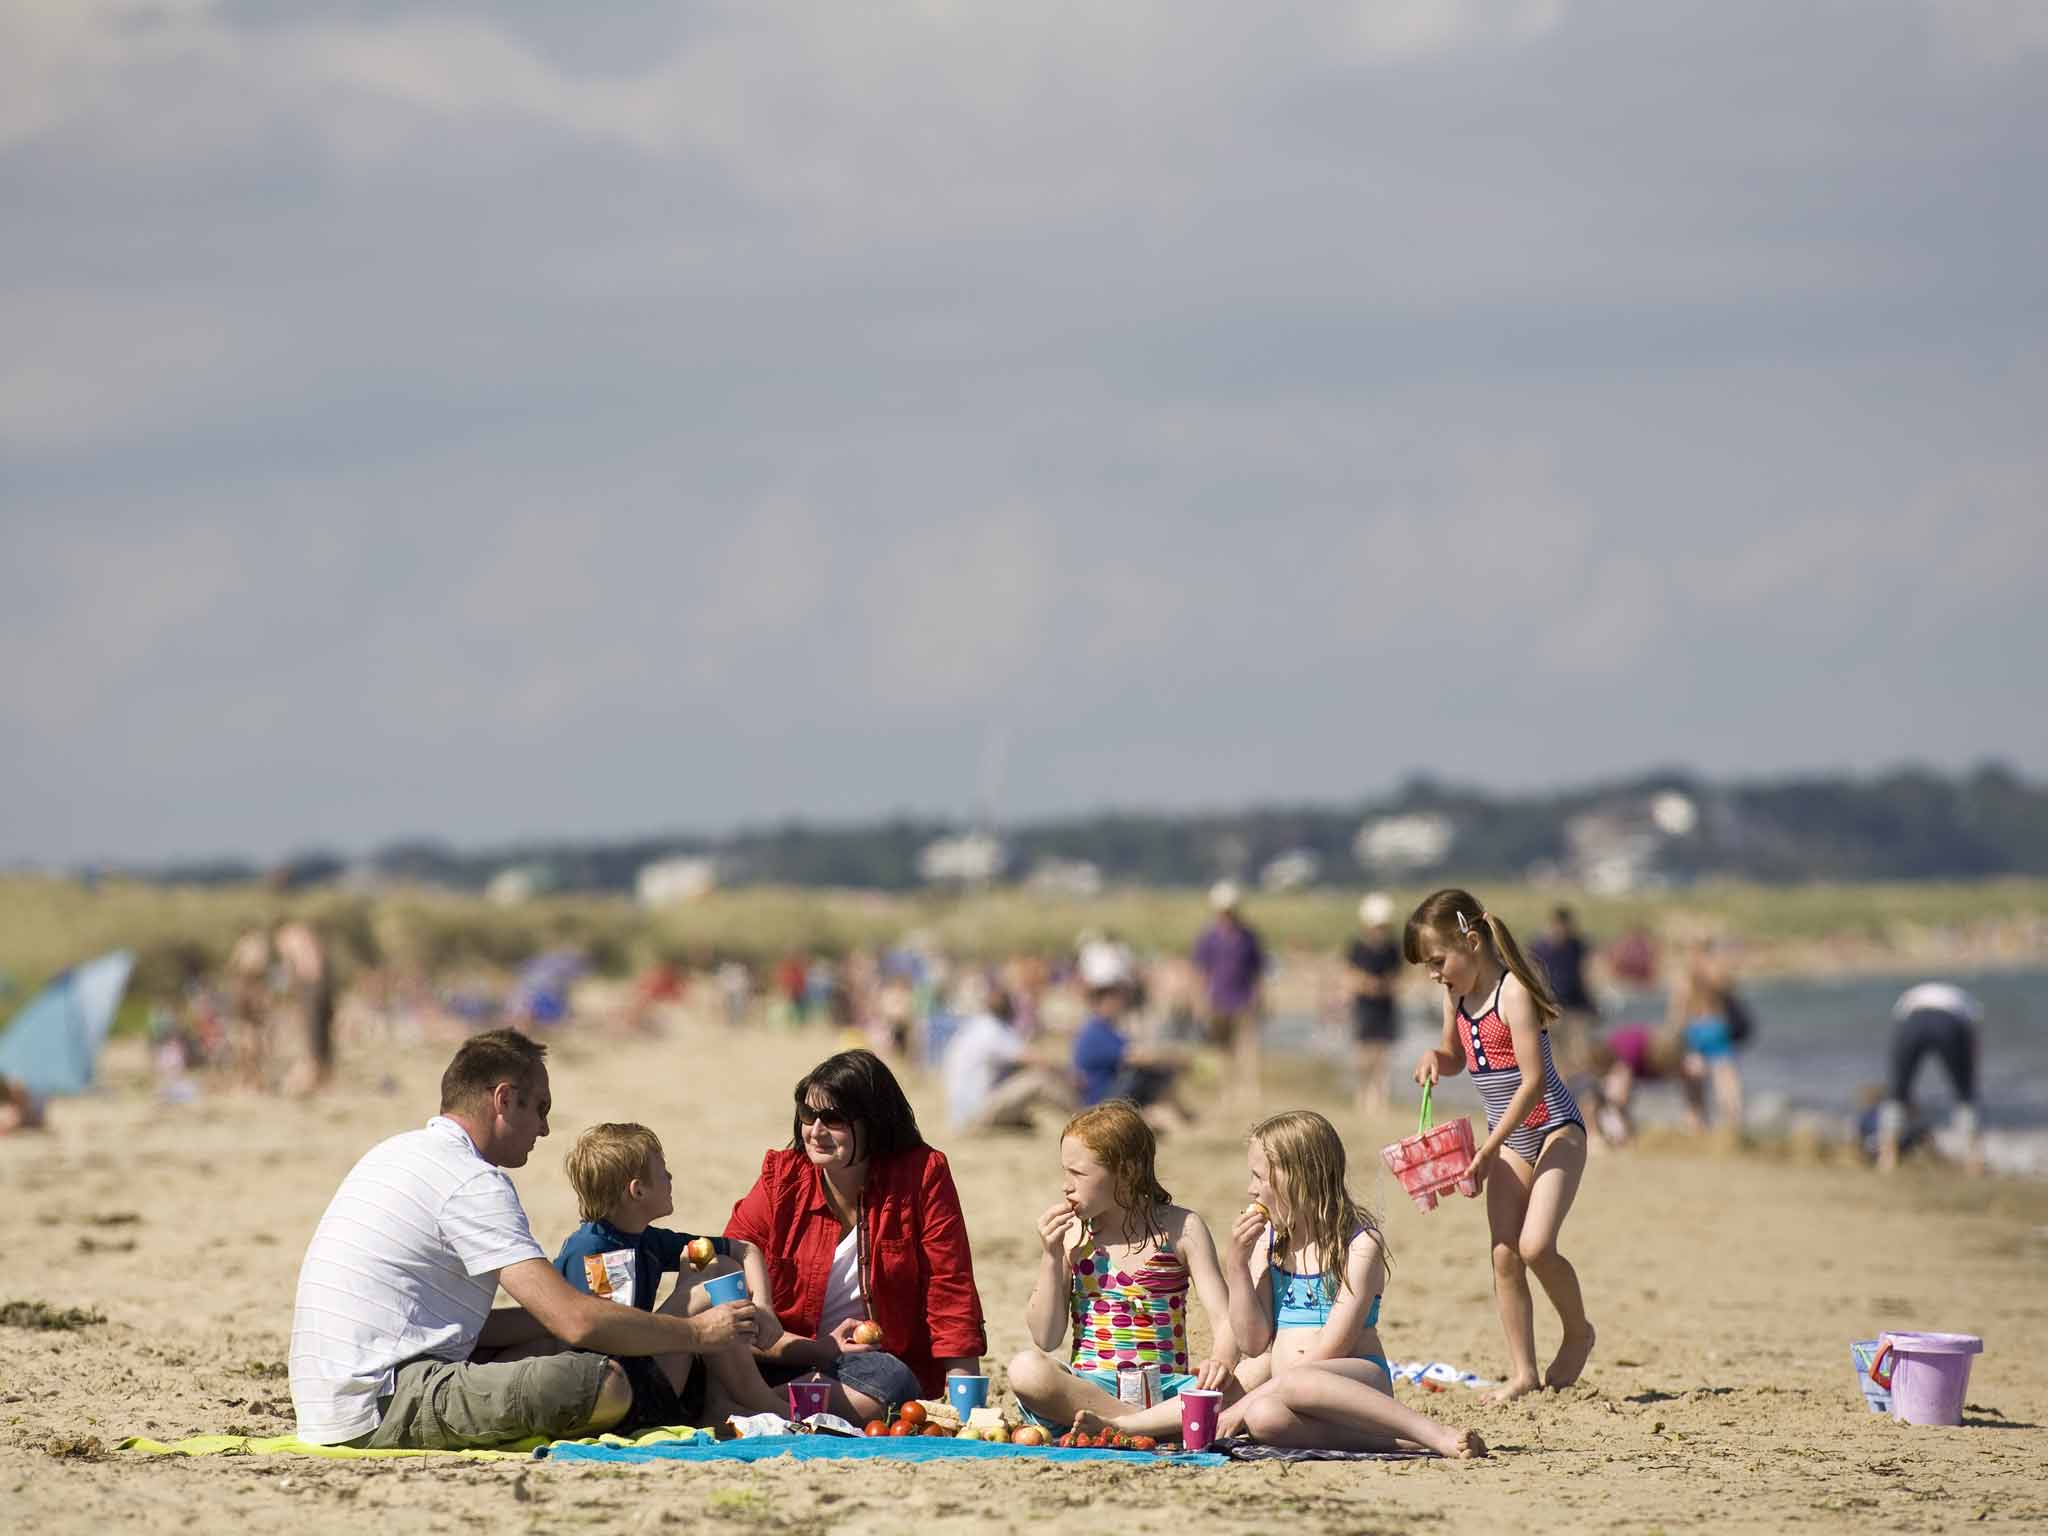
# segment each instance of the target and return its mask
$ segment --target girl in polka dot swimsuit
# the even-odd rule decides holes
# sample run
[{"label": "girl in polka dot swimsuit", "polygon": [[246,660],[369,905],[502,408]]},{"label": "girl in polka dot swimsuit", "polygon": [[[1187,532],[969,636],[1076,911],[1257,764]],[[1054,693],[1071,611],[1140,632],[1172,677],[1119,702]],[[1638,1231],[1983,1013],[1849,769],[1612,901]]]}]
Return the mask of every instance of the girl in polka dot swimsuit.
[{"label": "girl in polka dot swimsuit", "polygon": [[[1008,1363],[1010,1385],[1028,1414],[1053,1426],[1127,1423],[1145,1410],[1118,1398],[1118,1368],[1129,1365],[1158,1367],[1162,1401],[1191,1385],[1220,1389],[1240,1356],[1230,1332],[1228,1294],[1210,1231],[1198,1214],[1173,1204],[1156,1177],[1154,1135],[1132,1104],[1112,1100],[1078,1114],[1064,1129],[1061,1145],[1064,1197],[1040,1218],[1041,1268],[1027,1307],[1027,1324],[1035,1345]],[[1213,1348],[1197,1361],[1191,1351],[1187,1311],[1190,1293],[1197,1297],[1213,1332]],[[1070,1325],[1075,1338],[1068,1359],[1056,1355]],[[1178,1425],[1177,1405],[1164,1414]]]}]

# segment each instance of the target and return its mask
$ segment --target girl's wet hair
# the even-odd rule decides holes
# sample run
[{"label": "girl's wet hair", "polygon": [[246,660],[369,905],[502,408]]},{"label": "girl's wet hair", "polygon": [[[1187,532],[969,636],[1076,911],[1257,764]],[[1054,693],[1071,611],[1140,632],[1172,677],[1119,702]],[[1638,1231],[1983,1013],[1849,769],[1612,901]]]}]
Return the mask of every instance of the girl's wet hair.
[{"label": "girl's wet hair", "polygon": [[1472,894],[1459,888],[1443,888],[1425,898],[1408,919],[1403,936],[1403,955],[1409,964],[1423,964],[1432,936],[1447,946],[1477,932],[1490,946],[1496,959],[1520,981],[1533,999],[1545,1024],[1559,1017],[1561,1010],[1543,969],[1524,956],[1505,923],[1486,910]]},{"label": "girl's wet hair", "polygon": [[1312,1244],[1321,1262],[1325,1295],[1334,1299],[1347,1280],[1348,1245],[1362,1228],[1380,1242],[1383,1259],[1391,1268],[1391,1255],[1383,1233],[1371,1212],[1351,1195],[1346,1184],[1347,1157],[1340,1135],[1327,1117],[1310,1110],[1291,1110],[1265,1118],[1252,1127],[1248,1140],[1265,1149],[1270,1179],[1287,1218],[1287,1231],[1281,1232],[1275,1215],[1276,1245],[1283,1236],[1290,1253]]},{"label": "girl's wet hair", "polygon": [[[913,1109],[889,1067],[871,1051],[856,1048],[827,1058],[796,1083],[793,1098],[798,1109],[806,1106],[814,1090],[853,1129],[855,1162],[863,1162],[924,1145]],[[802,1119],[793,1112],[791,1149],[802,1148]]]},{"label": "girl's wet hair", "polygon": [[1139,1227],[1123,1235],[1132,1242],[1157,1225],[1157,1210],[1171,1203],[1171,1197],[1156,1178],[1156,1137],[1133,1101],[1124,1099],[1113,1099],[1079,1112],[1064,1127],[1060,1137],[1081,1139],[1108,1173],[1116,1202]]}]

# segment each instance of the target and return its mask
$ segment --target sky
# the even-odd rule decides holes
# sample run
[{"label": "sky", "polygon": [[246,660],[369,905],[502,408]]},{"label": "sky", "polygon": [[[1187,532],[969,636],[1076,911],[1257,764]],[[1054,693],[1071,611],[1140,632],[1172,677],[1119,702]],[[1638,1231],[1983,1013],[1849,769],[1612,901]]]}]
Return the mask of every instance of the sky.
[{"label": "sky", "polygon": [[914,812],[1020,820],[1077,810],[1361,799],[1418,772],[1503,790],[1567,784],[1669,763],[1721,778],[1997,761],[2048,776],[2042,601],[2048,554],[2048,8],[2022,0],[1435,0],[785,4],[8,0],[0,38],[0,864],[364,849],[404,835],[474,844]]}]

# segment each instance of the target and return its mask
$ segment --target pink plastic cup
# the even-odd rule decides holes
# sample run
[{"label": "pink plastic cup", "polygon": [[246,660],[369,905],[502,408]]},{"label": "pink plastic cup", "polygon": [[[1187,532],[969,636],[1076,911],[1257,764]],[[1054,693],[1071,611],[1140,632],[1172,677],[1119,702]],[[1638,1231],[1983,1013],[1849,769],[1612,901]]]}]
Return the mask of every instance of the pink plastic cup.
[{"label": "pink plastic cup", "polygon": [[1186,1387],[1178,1394],[1182,1417],[1182,1439],[1186,1451],[1200,1451],[1206,1449],[1215,1437],[1221,1397],[1220,1391]]},{"label": "pink plastic cup", "polygon": [[832,1382],[823,1380],[809,1381],[797,1380],[786,1384],[791,1419],[800,1421],[829,1410]]}]

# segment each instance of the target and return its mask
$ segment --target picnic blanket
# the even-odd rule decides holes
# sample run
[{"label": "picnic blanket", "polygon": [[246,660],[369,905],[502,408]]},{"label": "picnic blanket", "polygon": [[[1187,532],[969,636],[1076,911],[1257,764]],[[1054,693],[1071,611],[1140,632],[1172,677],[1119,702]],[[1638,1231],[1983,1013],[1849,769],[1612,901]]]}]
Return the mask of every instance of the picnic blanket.
[{"label": "picnic blanket", "polygon": [[268,1437],[228,1434],[200,1434],[168,1443],[138,1436],[122,1439],[115,1448],[150,1455],[215,1456],[246,1455],[296,1455],[335,1459],[453,1457],[473,1460],[528,1459],[545,1442],[530,1440],[491,1450],[458,1450],[370,1449],[310,1444],[293,1435]]},{"label": "picnic blanket", "polygon": [[652,1429],[632,1438],[613,1435],[549,1442],[531,1439],[488,1450],[373,1450],[308,1444],[294,1435],[267,1437],[206,1433],[168,1443],[135,1436],[120,1441],[117,1448],[149,1455],[297,1455],[336,1459],[451,1457],[470,1460],[553,1459],[567,1461],[652,1462],[759,1461],[786,1454],[804,1460],[886,1457],[914,1461],[967,1457],[1034,1457],[1067,1461],[1110,1461],[1125,1464],[1161,1463],[1220,1467],[1227,1458],[1215,1453],[1158,1454],[1095,1448],[1032,1447],[935,1438],[857,1438],[819,1434],[759,1436],[719,1442],[707,1431],[682,1426]]},{"label": "picnic blanket", "polygon": [[692,1439],[618,1445],[589,1442],[558,1442],[535,1455],[559,1461],[654,1462],[762,1461],[785,1455],[800,1459],[888,1459],[902,1461],[1035,1458],[1071,1462],[1108,1462],[1127,1465],[1223,1466],[1228,1458],[1212,1452],[1162,1454],[1097,1448],[1029,1446],[934,1437],[846,1437],[827,1435],[763,1436],[721,1441],[700,1434]]}]

